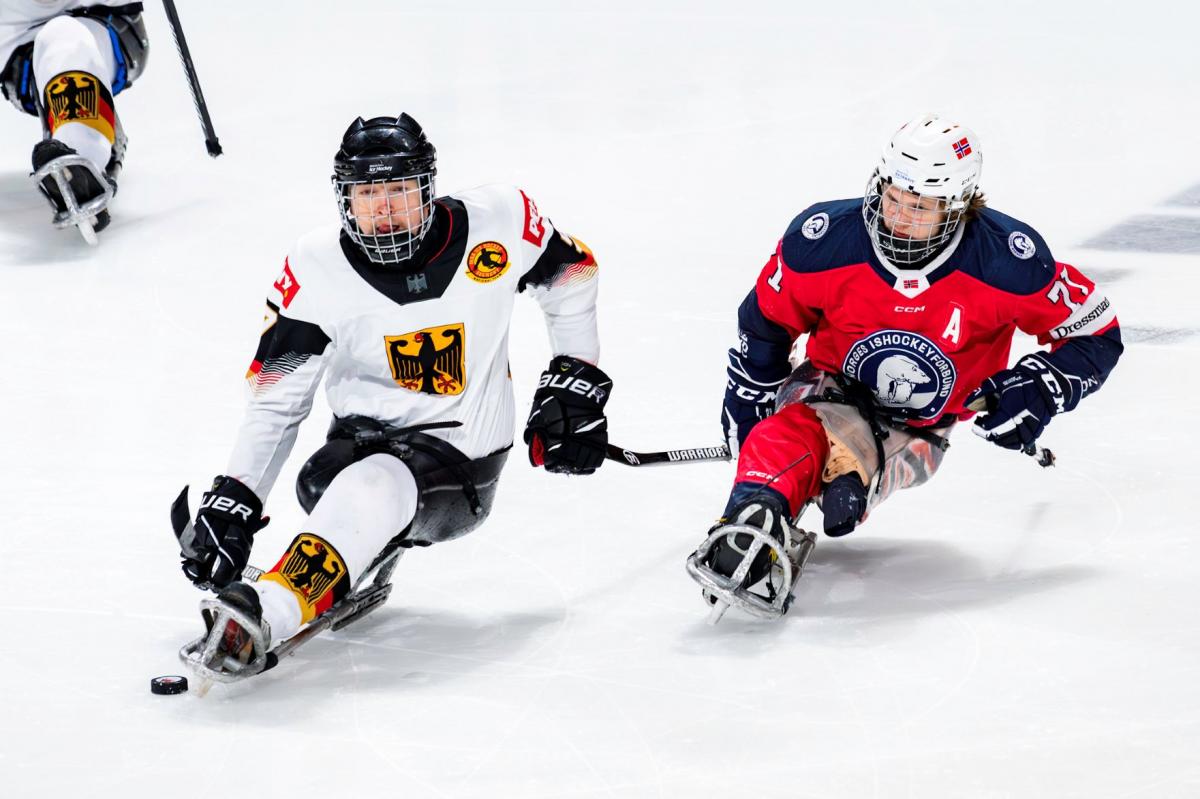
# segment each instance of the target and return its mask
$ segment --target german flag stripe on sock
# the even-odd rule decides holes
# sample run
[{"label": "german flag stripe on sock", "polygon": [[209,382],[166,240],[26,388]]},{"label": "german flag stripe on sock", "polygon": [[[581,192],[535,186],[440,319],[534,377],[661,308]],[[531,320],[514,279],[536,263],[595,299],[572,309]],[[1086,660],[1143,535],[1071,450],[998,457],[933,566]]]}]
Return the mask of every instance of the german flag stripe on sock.
[{"label": "german flag stripe on sock", "polygon": [[112,96],[107,86],[94,75],[79,71],[66,71],[52,78],[46,85],[44,93],[44,103],[47,127],[51,135],[64,124],[77,123],[86,125],[102,133],[110,143],[114,141],[116,124]]},{"label": "german flag stripe on sock", "polygon": [[277,583],[292,592],[296,597],[301,608],[302,623],[307,623],[326,611],[350,592],[350,579],[345,562],[329,542],[311,533],[300,533],[271,570],[259,579]]}]

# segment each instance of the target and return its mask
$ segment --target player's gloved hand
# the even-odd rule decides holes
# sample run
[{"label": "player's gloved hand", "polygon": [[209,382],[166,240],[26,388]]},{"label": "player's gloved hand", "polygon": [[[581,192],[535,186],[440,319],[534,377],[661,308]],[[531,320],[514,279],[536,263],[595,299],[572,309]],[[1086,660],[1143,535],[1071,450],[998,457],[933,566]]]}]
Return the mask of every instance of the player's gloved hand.
[{"label": "player's gloved hand", "polygon": [[262,516],[263,504],[252,490],[233,477],[217,476],[210,490],[203,495],[201,505],[192,527],[188,528],[187,490],[186,486],[171,507],[172,524],[181,547],[182,568],[186,576],[201,589],[220,589],[239,578],[248,561],[254,534],[268,523],[269,519]]},{"label": "player's gloved hand", "polygon": [[771,381],[764,381],[754,378],[737,350],[731,349],[729,353],[729,365],[727,369],[727,384],[721,416],[723,434],[733,458],[737,458],[740,446],[755,425],[773,413],[778,390],[786,377]]},{"label": "player's gloved hand", "polygon": [[562,355],[553,358],[546,371],[542,372],[523,439],[528,446],[531,465],[544,467],[550,472],[570,474],[590,474],[603,464],[607,443],[607,421],[603,411],[612,387],[611,379],[598,367],[570,356]]},{"label": "player's gloved hand", "polygon": [[1036,353],[1025,356],[1013,368],[1003,370],[984,381],[982,385],[967,397],[966,404],[969,409],[984,412],[974,421],[973,432],[998,445],[1013,450],[1030,449],[1053,416],[1065,409],[1070,398],[1070,384],[1063,374],[1042,355]]}]

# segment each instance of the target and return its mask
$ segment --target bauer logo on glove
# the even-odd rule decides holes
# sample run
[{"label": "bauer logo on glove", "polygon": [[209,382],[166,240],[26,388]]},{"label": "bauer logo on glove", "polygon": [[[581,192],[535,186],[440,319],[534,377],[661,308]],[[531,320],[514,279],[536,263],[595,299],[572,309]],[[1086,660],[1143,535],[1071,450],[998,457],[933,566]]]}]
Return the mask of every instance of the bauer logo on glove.
[{"label": "bauer logo on glove", "polygon": [[540,378],[524,436],[532,466],[543,466],[550,472],[569,474],[590,474],[603,464],[607,442],[607,422],[603,409],[611,391],[611,380],[598,367],[570,356],[555,356]]}]

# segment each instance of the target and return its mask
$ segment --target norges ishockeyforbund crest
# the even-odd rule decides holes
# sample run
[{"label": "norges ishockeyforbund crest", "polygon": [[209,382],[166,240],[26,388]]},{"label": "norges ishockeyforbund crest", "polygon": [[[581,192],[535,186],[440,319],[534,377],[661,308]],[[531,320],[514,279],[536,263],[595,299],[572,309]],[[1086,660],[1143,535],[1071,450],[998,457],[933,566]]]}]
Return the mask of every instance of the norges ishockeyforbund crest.
[{"label": "norges ishockeyforbund crest", "polygon": [[958,376],[954,364],[931,339],[919,334],[902,330],[881,330],[859,339],[848,349],[841,371],[848,377],[861,382],[871,389],[881,406],[909,418],[936,419],[943,413]]},{"label": "norges ishockeyforbund crest", "polygon": [[397,336],[385,336],[385,344],[393,379],[404,389],[435,395],[460,395],[465,387],[465,327],[462,322],[412,332]]}]

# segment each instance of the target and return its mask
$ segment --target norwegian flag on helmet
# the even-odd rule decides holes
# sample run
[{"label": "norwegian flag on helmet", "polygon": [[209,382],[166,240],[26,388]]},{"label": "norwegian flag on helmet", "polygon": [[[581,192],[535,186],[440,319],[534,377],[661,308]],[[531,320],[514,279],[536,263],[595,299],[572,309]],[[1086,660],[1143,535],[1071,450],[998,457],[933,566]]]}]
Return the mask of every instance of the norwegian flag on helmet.
[{"label": "norwegian flag on helmet", "polygon": [[954,152],[959,160],[971,154],[972,150],[967,138],[965,137],[953,145]]}]

